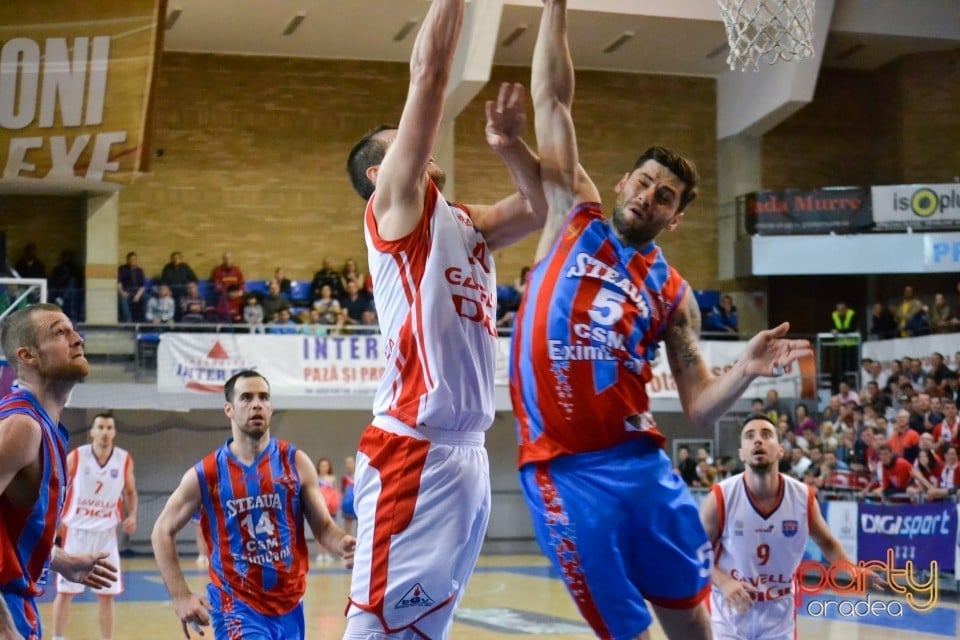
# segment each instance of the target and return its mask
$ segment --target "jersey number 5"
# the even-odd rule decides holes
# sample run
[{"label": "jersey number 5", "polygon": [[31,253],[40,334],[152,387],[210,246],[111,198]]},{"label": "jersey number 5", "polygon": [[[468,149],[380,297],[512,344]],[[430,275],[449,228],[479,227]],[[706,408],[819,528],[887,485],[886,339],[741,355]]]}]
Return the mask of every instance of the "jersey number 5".
[{"label": "jersey number 5", "polygon": [[606,289],[601,289],[597,294],[593,302],[593,307],[587,312],[592,321],[598,324],[606,326],[612,326],[623,317],[623,310],[622,305],[626,300],[626,296]]}]

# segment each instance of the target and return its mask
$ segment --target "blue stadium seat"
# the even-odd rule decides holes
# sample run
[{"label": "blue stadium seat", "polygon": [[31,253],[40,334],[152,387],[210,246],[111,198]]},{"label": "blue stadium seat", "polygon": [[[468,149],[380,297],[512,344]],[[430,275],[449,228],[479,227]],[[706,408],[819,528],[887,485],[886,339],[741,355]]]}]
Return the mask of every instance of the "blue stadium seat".
[{"label": "blue stadium seat", "polygon": [[721,297],[721,292],[717,290],[693,290],[693,294],[697,302],[698,306],[701,310],[708,310],[715,306],[719,305]]},{"label": "blue stadium seat", "polygon": [[307,281],[291,281],[290,300],[294,305],[302,304],[308,307],[312,305],[312,299],[311,282]]},{"label": "blue stadium seat", "polygon": [[215,289],[212,282],[209,280],[200,280],[198,283],[198,288],[200,296],[205,300],[208,305],[212,305],[216,303],[217,297]]},{"label": "blue stadium seat", "polygon": [[248,293],[254,293],[261,297],[269,294],[269,281],[257,281],[249,281],[245,283],[245,291]]}]

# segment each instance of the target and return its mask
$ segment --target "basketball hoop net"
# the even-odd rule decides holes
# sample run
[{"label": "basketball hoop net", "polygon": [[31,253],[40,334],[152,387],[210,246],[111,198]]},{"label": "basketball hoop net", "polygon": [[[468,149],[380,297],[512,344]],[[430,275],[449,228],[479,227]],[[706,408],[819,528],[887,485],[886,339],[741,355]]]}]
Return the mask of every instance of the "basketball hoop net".
[{"label": "basketball hoop net", "polygon": [[779,61],[802,60],[812,57],[814,53],[812,41],[813,33],[814,0],[718,0],[724,22],[730,50],[727,59],[731,70],[758,69],[758,63],[763,60],[772,65]]}]

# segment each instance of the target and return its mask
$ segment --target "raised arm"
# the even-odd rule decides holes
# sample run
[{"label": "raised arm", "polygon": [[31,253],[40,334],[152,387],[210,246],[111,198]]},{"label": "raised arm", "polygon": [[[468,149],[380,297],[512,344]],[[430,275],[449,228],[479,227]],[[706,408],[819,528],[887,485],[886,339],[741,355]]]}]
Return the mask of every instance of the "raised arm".
[{"label": "raised arm", "polygon": [[713,425],[747,389],[754,379],[761,376],[775,377],[782,374],[784,368],[800,358],[814,355],[808,341],[785,339],[790,324],[784,323],[773,329],[759,332],[749,342],[745,352],[733,367],[720,376],[712,375],[702,357],[698,342],[701,326],[700,311],[689,288],[668,324],[665,342],[668,359],[685,415],[691,423],[704,428]]},{"label": "raised arm", "polygon": [[599,195],[593,183],[580,166],[576,136],[571,110],[575,84],[574,71],[567,38],[566,0],[545,0],[538,37],[533,56],[531,90],[534,102],[535,126],[540,162],[540,173],[549,213],[537,252],[537,261],[544,256],[560,232],[563,220],[572,207],[582,202],[599,202]]},{"label": "raised arm", "polygon": [[486,106],[486,138],[488,143],[506,165],[519,192],[491,206],[470,205],[471,214],[476,227],[484,236],[491,249],[496,251],[517,242],[531,233],[543,228],[547,213],[547,208],[540,177],[539,159],[522,138],[526,127],[526,102],[523,84],[502,83],[497,101],[487,101]]},{"label": "raised arm", "polygon": [[377,194],[373,207],[380,236],[386,240],[395,240],[405,236],[414,229],[422,213],[427,182],[425,175],[432,156],[442,118],[446,91],[455,52],[462,26],[464,11],[464,0],[433,0],[414,44],[410,65],[410,83],[407,97],[395,139],[387,151],[377,173],[376,182]]},{"label": "raised arm", "polygon": [[295,463],[301,482],[301,500],[304,507],[305,518],[313,533],[316,540],[330,551],[340,554],[346,562],[348,568],[352,566],[356,540],[336,524],[330,515],[319,487],[319,480],[313,463],[304,452],[297,450]]}]

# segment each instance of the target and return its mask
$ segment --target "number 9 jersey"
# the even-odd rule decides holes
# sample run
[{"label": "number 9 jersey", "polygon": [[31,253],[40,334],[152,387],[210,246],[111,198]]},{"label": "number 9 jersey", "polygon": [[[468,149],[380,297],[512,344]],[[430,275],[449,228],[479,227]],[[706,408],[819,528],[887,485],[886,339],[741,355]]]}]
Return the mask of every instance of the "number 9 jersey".
[{"label": "number 9 jersey", "polygon": [[521,465],[551,460],[560,456],[607,449],[641,437],[651,438],[661,448],[665,440],[650,416],[646,384],[651,379],[651,364],[670,319],[688,289],[688,284],[667,262],[655,242],[640,250],[620,242],[597,204],[584,202],[569,213],[563,231],[546,258],[532,268],[514,329],[510,368],[511,396],[517,421]]}]

